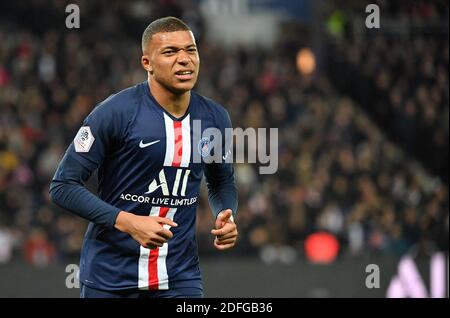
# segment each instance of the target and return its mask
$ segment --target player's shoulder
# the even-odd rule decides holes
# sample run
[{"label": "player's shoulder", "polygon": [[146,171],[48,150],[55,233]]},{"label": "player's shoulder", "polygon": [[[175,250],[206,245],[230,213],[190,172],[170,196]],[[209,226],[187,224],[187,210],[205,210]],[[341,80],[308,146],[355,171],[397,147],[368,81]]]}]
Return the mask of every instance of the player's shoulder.
[{"label": "player's shoulder", "polygon": [[135,118],[138,111],[138,106],[142,98],[142,83],[126,88],[118,92],[113,94],[95,106],[94,108],[88,116],[91,122],[106,122],[111,121],[115,123],[115,125],[126,126]]},{"label": "player's shoulder", "polygon": [[225,119],[229,118],[229,115],[227,110],[224,106],[217,102],[212,99],[202,95],[196,92],[192,91],[192,93],[199,102],[204,111],[209,113],[215,117],[217,117],[220,119]]},{"label": "player's shoulder", "polygon": [[98,104],[97,107],[110,110],[116,112],[126,112],[136,107],[140,100],[142,95],[142,83],[135,85],[131,87],[126,88],[118,92],[111,95],[107,98]]}]

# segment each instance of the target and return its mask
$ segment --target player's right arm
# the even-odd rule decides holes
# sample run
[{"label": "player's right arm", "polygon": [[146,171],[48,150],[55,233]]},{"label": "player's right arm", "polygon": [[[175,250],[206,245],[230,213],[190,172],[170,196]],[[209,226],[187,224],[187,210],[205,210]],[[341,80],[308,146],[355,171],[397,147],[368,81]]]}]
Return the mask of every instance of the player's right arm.
[{"label": "player's right arm", "polygon": [[177,224],[167,218],[144,216],[139,216],[119,209],[102,200],[86,189],[84,184],[89,178],[92,172],[83,166],[66,153],[60,164],[50,185],[50,195],[52,199],[56,204],[69,211],[94,223],[107,227],[113,227],[132,236],[139,244],[145,247],[152,248],[160,247],[169,239],[174,235],[167,229],[163,228],[162,224],[167,224],[171,226],[177,226]]},{"label": "player's right arm", "polygon": [[49,191],[52,201],[63,208],[96,224],[110,228],[115,228],[130,235],[140,244],[145,247],[153,248],[160,246],[172,237],[172,233],[163,227],[163,223],[172,226],[177,226],[174,222],[167,218],[144,216],[139,216],[120,209],[102,200],[86,189],[85,184],[93,172],[100,166],[104,159],[106,151],[119,144],[118,142],[125,132],[123,127],[127,127],[127,118],[123,114],[114,113],[114,108],[108,106],[107,102],[99,106],[87,117],[74,140],[67,150],[57,169],[51,182]]}]

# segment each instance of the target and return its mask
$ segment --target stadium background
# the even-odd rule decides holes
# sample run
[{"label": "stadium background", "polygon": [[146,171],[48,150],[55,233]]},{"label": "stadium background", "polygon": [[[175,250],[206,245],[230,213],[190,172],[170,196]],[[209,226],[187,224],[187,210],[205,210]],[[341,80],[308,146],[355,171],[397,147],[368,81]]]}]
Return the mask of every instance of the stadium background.
[{"label": "stadium background", "polygon": [[[449,96],[448,79],[448,1],[337,1],[286,0],[108,1],[82,1],[34,0],[30,1],[1,1],[0,10],[0,297],[77,297],[79,290],[66,288],[66,265],[77,263],[86,222],[56,207],[49,201],[48,184],[66,147],[93,106],[111,94],[146,78],[140,64],[140,37],[147,24],[156,18],[170,14],[184,19],[195,32],[201,57],[201,71],[196,90],[226,106],[236,127],[275,127],[279,129],[279,171],[273,175],[259,175],[257,164],[236,164],[240,201],[238,221],[240,236],[236,248],[224,253],[215,251],[209,231],[213,224],[204,189],[198,212],[198,243],[207,297],[386,297],[396,275],[401,296],[448,296],[448,255],[449,211],[448,186]],[[365,28],[366,7],[371,2],[380,6],[381,26],[378,30]],[[322,244],[332,244],[325,239],[306,243],[314,233],[329,233],[339,244],[336,255],[322,255]],[[80,6],[80,29],[67,29],[65,8],[70,2]],[[409,255],[424,284],[408,285],[407,270],[398,265]],[[380,288],[369,289],[365,286],[369,263],[380,267]],[[446,265],[443,276],[436,262],[442,256]],[[88,185],[95,192],[95,179]]]}]

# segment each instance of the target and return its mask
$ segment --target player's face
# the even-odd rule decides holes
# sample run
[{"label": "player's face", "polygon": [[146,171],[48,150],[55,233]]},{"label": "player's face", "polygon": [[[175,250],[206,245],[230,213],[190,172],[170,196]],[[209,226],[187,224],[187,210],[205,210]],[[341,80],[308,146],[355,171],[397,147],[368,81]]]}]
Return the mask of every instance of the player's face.
[{"label": "player's face", "polygon": [[[194,37],[191,31],[177,31],[173,32],[167,32],[154,34],[150,42],[148,50],[142,59],[143,64],[155,81],[165,88],[174,93],[180,94],[190,90],[193,88],[197,80],[199,69],[199,57]],[[148,57],[148,67],[145,66],[145,57]]]}]

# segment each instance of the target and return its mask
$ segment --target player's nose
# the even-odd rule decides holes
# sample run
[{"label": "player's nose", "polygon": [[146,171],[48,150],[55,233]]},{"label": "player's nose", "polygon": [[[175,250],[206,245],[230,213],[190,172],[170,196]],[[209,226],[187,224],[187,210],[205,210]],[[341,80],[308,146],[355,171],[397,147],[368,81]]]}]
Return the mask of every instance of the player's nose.
[{"label": "player's nose", "polygon": [[185,65],[189,63],[190,61],[190,59],[188,55],[184,50],[180,50],[178,55],[177,58],[178,63]]}]

